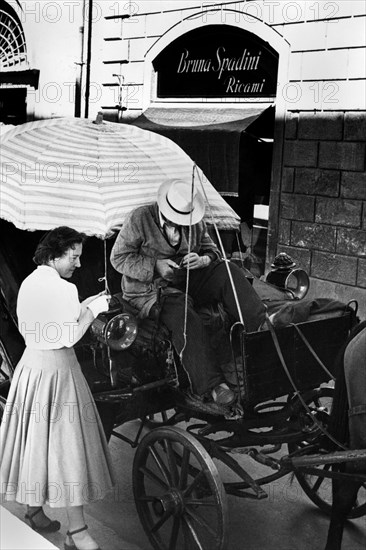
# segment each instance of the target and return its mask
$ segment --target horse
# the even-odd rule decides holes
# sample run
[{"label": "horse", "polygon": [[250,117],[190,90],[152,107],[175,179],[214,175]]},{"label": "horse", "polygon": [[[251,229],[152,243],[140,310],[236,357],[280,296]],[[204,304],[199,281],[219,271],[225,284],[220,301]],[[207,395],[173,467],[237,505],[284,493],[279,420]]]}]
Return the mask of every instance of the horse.
[{"label": "horse", "polygon": [[[344,346],[339,361],[339,370],[336,377],[333,405],[330,416],[329,431],[338,441],[352,449],[366,449],[366,321],[362,321],[354,328]],[[355,502],[361,482],[353,481],[349,479],[333,479],[332,488],[333,501],[329,528],[325,550],[341,550],[341,545],[345,521]],[[343,471],[349,474],[366,473],[366,460],[351,462],[346,463],[341,467]]]}]

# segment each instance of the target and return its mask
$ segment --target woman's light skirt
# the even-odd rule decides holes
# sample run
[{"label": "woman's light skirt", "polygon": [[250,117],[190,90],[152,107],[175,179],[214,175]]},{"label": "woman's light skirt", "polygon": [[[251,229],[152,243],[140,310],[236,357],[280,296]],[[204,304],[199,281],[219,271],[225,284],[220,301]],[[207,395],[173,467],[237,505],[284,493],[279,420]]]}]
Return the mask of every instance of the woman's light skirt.
[{"label": "woman's light skirt", "polygon": [[80,506],[103,497],[114,485],[112,466],[106,439],[93,398],[73,349],[37,350],[27,348],[15,370],[4,413],[0,431],[0,492],[5,500],[14,500],[32,506],[39,506],[46,503],[52,507]]}]

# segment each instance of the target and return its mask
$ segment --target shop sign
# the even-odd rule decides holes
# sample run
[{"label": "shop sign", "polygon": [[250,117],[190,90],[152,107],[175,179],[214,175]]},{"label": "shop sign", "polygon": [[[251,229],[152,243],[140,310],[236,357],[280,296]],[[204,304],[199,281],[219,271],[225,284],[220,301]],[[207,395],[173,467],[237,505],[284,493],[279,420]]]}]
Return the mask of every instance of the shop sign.
[{"label": "shop sign", "polygon": [[270,97],[276,96],[278,60],[277,52],[255,35],[239,28],[226,25],[210,25],[186,33],[167,46],[154,60],[153,66],[157,74],[157,96],[162,98],[175,97]]}]

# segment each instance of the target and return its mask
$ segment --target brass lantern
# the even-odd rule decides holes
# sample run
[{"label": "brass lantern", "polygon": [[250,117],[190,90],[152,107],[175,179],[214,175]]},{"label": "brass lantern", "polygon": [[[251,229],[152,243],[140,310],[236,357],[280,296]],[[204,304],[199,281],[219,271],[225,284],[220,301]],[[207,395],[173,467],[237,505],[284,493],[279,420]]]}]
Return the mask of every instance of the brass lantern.
[{"label": "brass lantern", "polygon": [[110,312],[101,313],[93,322],[91,326],[91,332],[97,339],[99,341],[107,345],[111,349],[115,351],[121,351],[125,350],[131,346],[135,340],[138,332],[137,320],[134,316],[128,313],[118,313],[110,311]]},{"label": "brass lantern", "polygon": [[294,298],[299,300],[305,297],[309,289],[310,283],[307,273],[302,269],[296,268],[296,264],[288,254],[282,252],[275,257],[274,261],[271,265],[272,269],[266,276],[266,281],[275,286],[290,293]]}]

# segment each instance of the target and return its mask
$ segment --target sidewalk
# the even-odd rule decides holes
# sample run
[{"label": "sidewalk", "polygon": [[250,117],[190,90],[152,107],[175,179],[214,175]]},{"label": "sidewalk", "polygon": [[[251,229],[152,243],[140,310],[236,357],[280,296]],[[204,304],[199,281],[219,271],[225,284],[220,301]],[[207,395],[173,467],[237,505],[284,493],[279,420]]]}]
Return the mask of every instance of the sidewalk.
[{"label": "sidewalk", "polygon": [[[0,524],[1,528],[0,550],[64,550],[64,543],[66,536],[67,524],[65,510],[55,510],[45,507],[45,511],[48,517],[52,519],[58,519],[62,524],[59,532],[41,535],[32,530],[24,520],[24,507],[16,503],[4,503],[1,508]],[[144,547],[137,545],[133,542],[123,538],[113,529],[107,526],[111,521],[115,525],[116,519],[109,517],[109,522],[104,519],[100,521],[87,512],[85,515],[87,524],[90,532],[104,550],[147,550],[148,546]],[[121,517],[118,523],[122,528],[124,521]],[[108,506],[108,514],[110,517],[111,511]],[[129,527],[126,531],[131,531]]]},{"label": "sidewalk", "polygon": [[4,506],[0,506],[0,546],[1,550],[57,550],[56,546],[39,534],[32,530],[29,526],[7,510]]}]

